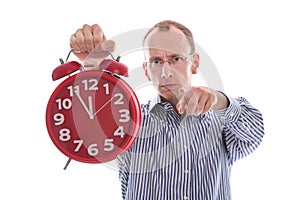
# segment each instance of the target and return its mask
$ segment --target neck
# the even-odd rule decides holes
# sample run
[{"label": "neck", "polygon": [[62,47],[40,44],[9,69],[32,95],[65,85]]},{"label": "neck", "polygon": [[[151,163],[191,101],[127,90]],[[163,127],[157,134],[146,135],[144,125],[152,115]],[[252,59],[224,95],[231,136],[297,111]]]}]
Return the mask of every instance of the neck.
[{"label": "neck", "polygon": [[180,116],[180,115],[176,107],[179,101],[178,98],[174,97],[175,98],[170,98],[168,99],[162,96],[160,96],[162,102],[167,102],[171,104],[175,112]]}]

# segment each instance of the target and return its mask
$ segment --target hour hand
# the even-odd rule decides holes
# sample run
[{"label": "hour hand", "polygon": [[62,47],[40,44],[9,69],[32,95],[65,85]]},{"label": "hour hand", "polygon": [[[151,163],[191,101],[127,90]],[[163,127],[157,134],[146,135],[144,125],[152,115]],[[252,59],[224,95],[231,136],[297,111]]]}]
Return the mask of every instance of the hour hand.
[{"label": "hour hand", "polygon": [[90,96],[88,96],[88,103],[89,107],[87,107],[80,95],[78,90],[75,90],[74,92],[77,97],[82,105],[84,109],[87,113],[89,115],[90,119],[94,119],[93,109],[92,104],[92,97]]}]

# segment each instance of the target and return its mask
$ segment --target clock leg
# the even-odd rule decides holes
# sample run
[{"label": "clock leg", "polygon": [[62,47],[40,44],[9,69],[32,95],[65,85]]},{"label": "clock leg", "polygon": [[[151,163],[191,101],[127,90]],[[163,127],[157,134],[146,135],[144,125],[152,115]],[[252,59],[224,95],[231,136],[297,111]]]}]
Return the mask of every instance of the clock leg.
[{"label": "clock leg", "polygon": [[69,158],[64,168],[62,169],[66,170],[72,159],[70,158]]}]

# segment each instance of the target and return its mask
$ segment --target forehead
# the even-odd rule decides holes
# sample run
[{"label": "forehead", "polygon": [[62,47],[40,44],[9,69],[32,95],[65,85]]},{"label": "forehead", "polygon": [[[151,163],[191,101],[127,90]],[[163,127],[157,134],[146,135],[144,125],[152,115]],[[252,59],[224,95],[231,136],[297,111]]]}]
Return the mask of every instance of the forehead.
[{"label": "forehead", "polygon": [[188,55],[190,51],[190,47],[189,42],[186,36],[179,29],[172,27],[169,29],[159,29],[157,28],[152,31],[147,38],[145,42],[145,46],[147,50],[146,52],[151,56],[151,55],[164,54],[171,54]]}]

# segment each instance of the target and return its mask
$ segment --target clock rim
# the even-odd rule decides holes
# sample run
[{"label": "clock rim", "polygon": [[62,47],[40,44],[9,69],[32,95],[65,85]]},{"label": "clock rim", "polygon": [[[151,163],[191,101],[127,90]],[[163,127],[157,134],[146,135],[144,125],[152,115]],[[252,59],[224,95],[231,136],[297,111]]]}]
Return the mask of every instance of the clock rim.
[{"label": "clock rim", "polygon": [[[83,71],[79,73],[70,76],[64,80],[55,88],[50,97],[47,104],[46,113],[46,125],[48,133],[52,141],[58,150],[68,157],[74,160],[85,163],[105,163],[114,160],[118,156],[124,154],[133,144],[138,136],[140,129],[142,120],[142,116],[140,104],[135,92],[127,82],[117,75],[106,71],[96,71],[90,70],[92,71]],[[130,98],[129,100],[132,123],[132,127],[125,141],[119,146],[117,146],[117,150],[114,150],[110,153],[103,157],[97,158],[96,157],[86,158],[80,157],[73,153],[71,153],[61,146],[59,141],[57,141],[54,131],[52,131],[52,127],[51,122],[52,118],[51,113],[52,104],[54,103],[56,96],[60,91],[63,88],[70,82],[75,81],[78,76],[101,76],[101,79],[105,79],[116,86],[116,82],[120,88],[127,93]]]}]

